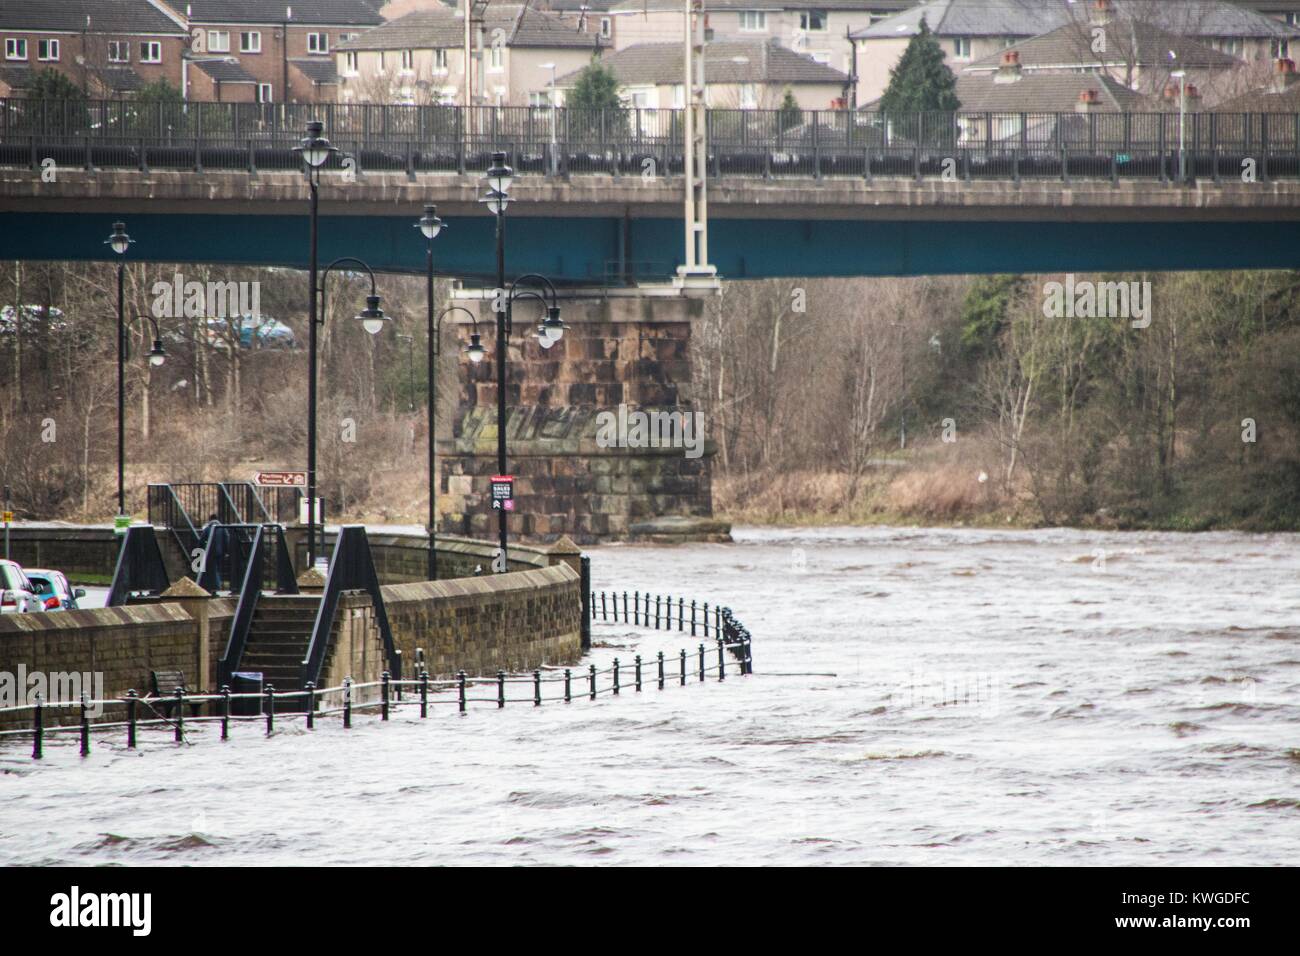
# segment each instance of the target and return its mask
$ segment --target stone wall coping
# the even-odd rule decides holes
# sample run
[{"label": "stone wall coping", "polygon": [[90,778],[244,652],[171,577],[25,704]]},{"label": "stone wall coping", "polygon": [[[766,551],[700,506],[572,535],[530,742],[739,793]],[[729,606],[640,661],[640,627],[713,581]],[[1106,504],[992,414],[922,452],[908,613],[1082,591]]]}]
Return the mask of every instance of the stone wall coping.
[{"label": "stone wall coping", "polygon": [[551,567],[444,580],[385,585],[381,589],[386,605],[487,594],[501,594],[512,591],[529,590],[558,585],[580,580],[580,575],[566,564],[558,564]]},{"label": "stone wall coping", "polygon": [[162,624],[194,620],[178,602],[157,602],[152,603],[70,611],[0,615],[0,637],[13,634],[27,635],[74,629],[79,631],[110,630],[132,625]]}]

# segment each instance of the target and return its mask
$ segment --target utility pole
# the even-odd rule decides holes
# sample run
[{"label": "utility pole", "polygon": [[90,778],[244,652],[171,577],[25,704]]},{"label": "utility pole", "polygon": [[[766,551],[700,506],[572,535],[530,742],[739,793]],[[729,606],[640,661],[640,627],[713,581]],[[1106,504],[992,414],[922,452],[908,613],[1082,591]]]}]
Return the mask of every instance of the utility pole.
[{"label": "utility pole", "polygon": [[707,175],[708,170],[707,123],[707,101],[705,81],[705,14],[703,0],[684,0],[684,113],[683,120],[685,193],[684,197],[685,239],[684,265],[679,268],[676,284],[681,288],[717,288],[716,268],[709,264],[708,247]]}]

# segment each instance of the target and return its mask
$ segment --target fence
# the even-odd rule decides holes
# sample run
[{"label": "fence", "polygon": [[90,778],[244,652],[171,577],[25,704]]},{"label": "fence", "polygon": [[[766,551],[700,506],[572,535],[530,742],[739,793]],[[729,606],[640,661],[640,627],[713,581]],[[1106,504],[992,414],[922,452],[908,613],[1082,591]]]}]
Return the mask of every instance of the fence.
[{"label": "fence", "polygon": [[[220,724],[222,740],[229,740],[232,729],[242,723],[264,723],[266,736],[274,733],[277,720],[302,719],[309,730],[315,730],[317,719],[338,717],[344,730],[351,730],[354,714],[377,710],[382,722],[400,708],[419,709],[422,720],[437,706],[465,715],[471,705],[489,705],[502,710],[509,704],[545,705],[620,696],[623,692],[641,693],[651,684],[659,691],[716,678],[719,683],[728,678],[727,652],[736,658],[736,675],[753,675],[753,638],[727,607],[712,606],[712,615],[702,614],[697,627],[713,631],[710,643],[697,643],[693,649],[682,648],[671,658],[661,650],[648,660],[637,653],[628,666],[616,656],[609,667],[580,669],[551,667],[524,675],[469,676],[462,670],[453,680],[432,680],[417,653],[415,679],[397,679],[386,670],[377,682],[355,683],[346,678],[336,687],[318,688],[309,681],[301,691],[278,692],[271,684],[260,693],[232,693],[226,684],[219,693],[186,693],[179,689],[167,697],[141,697],[132,689],[124,696],[93,700],[85,695],[74,701],[43,701],[38,692],[34,703],[0,708],[0,714],[31,713],[31,727],[0,731],[0,741],[14,737],[31,739],[31,757],[40,761],[49,736],[77,734],[82,757],[90,755],[92,733],[126,732],[126,748],[135,749],[140,744],[140,731],[165,730],[178,745],[186,741],[186,725]],[[77,709],[77,722],[46,727],[45,713]],[[641,615],[641,593],[636,591],[634,622],[650,628],[650,594],[644,594],[646,615]],[[615,592],[590,592],[594,620],[600,601]],[[116,711],[111,719],[92,723],[90,710]],[[688,606],[679,597],[679,632],[685,633],[681,609],[700,606],[693,600]],[[360,700],[368,691],[378,691],[373,700]],[[627,595],[624,591],[624,623],[627,619]],[[236,713],[251,708],[261,713]],[[153,716],[140,717],[142,708]],[[620,620],[615,608],[614,617],[601,620]]]},{"label": "fence", "polygon": [[[302,163],[294,152],[309,120],[319,119],[339,152],[325,168],[365,171],[467,173],[487,170],[493,150],[506,149],[518,174],[548,176],[594,173],[667,176],[683,173],[683,111],[633,108],[598,110],[539,107],[477,107],[344,104],[166,103],[0,99],[0,166],[39,168],[45,158],[65,167],[191,170],[298,171]],[[959,176],[963,179],[1092,178],[1159,180],[1240,178],[1243,160],[1255,161],[1257,179],[1300,176],[1300,113],[1220,113],[1000,112],[906,113],[713,109],[708,112],[711,175],[791,177]]]}]

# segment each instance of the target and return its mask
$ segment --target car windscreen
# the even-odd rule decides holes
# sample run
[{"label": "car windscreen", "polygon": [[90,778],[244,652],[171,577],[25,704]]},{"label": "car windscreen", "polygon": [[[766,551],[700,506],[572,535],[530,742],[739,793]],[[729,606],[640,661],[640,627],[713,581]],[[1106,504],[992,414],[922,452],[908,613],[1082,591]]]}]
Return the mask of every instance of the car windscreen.
[{"label": "car windscreen", "polygon": [[50,579],[37,575],[28,575],[28,579],[35,589],[35,592],[39,595],[47,595],[55,593],[55,589],[53,583]]}]

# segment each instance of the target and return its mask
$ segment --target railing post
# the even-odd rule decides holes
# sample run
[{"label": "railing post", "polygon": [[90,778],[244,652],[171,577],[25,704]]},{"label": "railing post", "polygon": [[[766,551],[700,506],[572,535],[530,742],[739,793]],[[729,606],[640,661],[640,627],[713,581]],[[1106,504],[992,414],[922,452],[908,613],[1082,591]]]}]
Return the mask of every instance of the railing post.
[{"label": "railing post", "polygon": [[343,713],[343,725],[345,729],[351,729],[352,723],[352,679],[349,677],[344,679],[343,688],[344,692]]},{"label": "railing post", "polygon": [[722,633],[721,618],[721,605],[715,607],[715,623],[714,632],[715,636],[720,636]]},{"label": "railing post", "polygon": [[402,652],[400,648],[395,648],[395,669],[391,676],[398,682],[394,685],[396,701],[402,701],[402,686],[401,681],[403,673],[402,660]]},{"label": "railing post", "polygon": [[684,624],[683,620],[684,598],[679,597],[678,602],[678,629],[680,633],[683,629]]},{"label": "railing post", "polygon": [[721,681],[725,680],[725,665],[724,642],[723,637],[717,637],[717,643],[718,665],[718,680]]},{"label": "railing post", "polygon": [[33,731],[33,750],[32,755],[33,759],[41,759],[43,755],[43,707],[42,696],[38,691],[34,698]]},{"label": "railing post", "polygon": [[458,685],[458,701],[459,713],[464,714],[466,710],[466,672],[462,670],[457,673]]},{"label": "railing post", "polygon": [[658,671],[657,675],[658,681],[658,689],[663,691],[665,684],[665,660],[663,651],[658,651],[657,658]]},{"label": "railing post", "polygon": [[685,687],[687,676],[687,653],[684,647],[680,651],[680,685]]},{"label": "railing post", "polygon": [[642,660],[641,655],[637,654],[635,657],[635,688],[636,692],[641,692],[642,688]]},{"label": "railing post", "polygon": [[696,601],[692,600],[690,605],[692,613],[691,620],[691,630],[690,632],[692,637],[696,636]]},{"label": "railing post", "polygon": [[228,740],[229,736],[229,726],[231,710],[231,693],[229,685],[222,685],[221,690],[222,701],[221,716],[221,740]]},{"label": "railing post", "polygon": [[564,695],[565,703],[571,703],[571,670],[566,668],[564,672]]},{"label": "railing post", "polygon": [[82,693],[80,696],[80,752],[83,757],[88,756],[90,752],[90,729],[87,700],[86,694]]},{"label": "railing post", "polygon": [[420,674],[420,718],[427,718],[428,708],[428,691],[429,681],[427,669],[422,668]]},{"label": "railing post", "polygon": [[661,603],[661,595],[655,595],[655,622],[654,626],[656,630],[660,629]]},{"label": "railing post", "polygon": [[505,673],[502,669],[497,672],[498,700],[498,709],[504,708],[505,704]]},{"label": "railing post", "polygon": [[305,684],[306,708],[306,725],[309,730],[314,729],[315,691],[315,682],[309,681]]},{"label": "railing post", "polygon": [[534,706],[541,706],[541,684],[540,671],[535,669],[533,672],[534,694]]},{"label": "railing post", "polygon": [[633,600],[633,622],[635,626],[640,624],[640,592],[635,590]]},{"label": "railing post", "polygon": [[600,602],[601,606],[602,620],[608,621],[608,610],[606,600],[606,592],[602,591],[600,594]]},{"label": "railing post", "polygon": [[[623,593],[623,623],[628,623],[629,619],[628,614],[628,595],[625,589]],[[616,603],[617,601],[617,595],[616,597]]]},{"label": "railing post", "polygon": [[703,636],[707,638],[709,635],[709,605],[707,601],[703,605]]},{"label": "railing post", "polygon": [[174,690],[174,695],[176,710],[175,734],[174,738],[177,743],[183,742],[183,731],[185,702],[181,687],[177,686]]},{"label": "railing post", "polygon": [[699,671],[698,678],[702,683],[705,679],[705,645],[701,642],[698,646]]},{"label": "railing post", "polygon": [[137,715],[138,693],[133,689],[129,689],[126,696],[126,702],[128,725],[128,740],[127,745],[129,749],[135,749],[137,745]]},{"label": "railing post", "polygon": [[391,676],[389,671],[386,670],[381,673],[381,720],[386,721],[389,719],[391,685]]},{"label": "railing post", "polygon": [[620,667],[619,659],[617,657],[613,659],[612,676],[612,691],[614,695],[618,695],[620,691],[619,671]]},{"label": "railing post", "polygon": [[597,677],[595,664],[591,664],[589,667],[589,679],[590,685],[589,689],[590,699],[596,699],[597,693],[596,679]]},{"label": "railing post", "polygon": [[591,621],[594,614],[594,606],[592,601],[590,556],[582,555],[580,559],[580,580],[583,598],[582,617],[580,632],[580,643],[582,651],[588,651],[591,647]]},{"label": "railing post", "polygon": [[275,706],[274,686],[268,684],[265,691],[267,700],[266,729],[267,737],[273,733],[274,726]]}]

